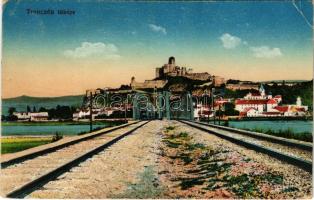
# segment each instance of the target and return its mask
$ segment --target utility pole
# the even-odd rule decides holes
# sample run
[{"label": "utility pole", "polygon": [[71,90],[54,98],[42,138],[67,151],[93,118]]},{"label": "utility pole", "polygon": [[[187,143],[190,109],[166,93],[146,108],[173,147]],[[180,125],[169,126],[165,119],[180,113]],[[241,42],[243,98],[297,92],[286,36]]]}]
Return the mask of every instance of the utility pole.
[{"label": "utility pole", "polygon": [[[207,118],[209,124],[210,121],[209,112],[210,102],[208,92],[206,89],[205,92],[204,105],[205,107],[208,106],[208,111]],[[204,120],[206,120],[205,114],[204,116]]]},{"label": "utility pole", "polygon": [[215,114],[214,101],[214,96],[215,88],[212,88],[212,95],[211,93],[212,99],[212,110],[213,114],[214,124],[216,124],[215,121],[215,116],[216,112]]},{"label": "utility pole", "polygon": [[157,102],[157,88],[155,85],[153,95],[153,107],[154,119],[157,119],[157,107],[158,109]]},{"label": "utility pole", "polygon": [[221,110],[220,112],[221,108],[221,105],[219,103],[219,109],[218,122],[219,126],[220,124],[220,120]]},{"label": "utility pole", "polygon": [[93,100],[92,96],[92,92],[90,92],[90,103],[89,101],[90,105],[89,103],[90,117],[90,131],[91,133],[93,129],[92,126],[92,100]]},{"label": "utility pole", "polygon": [[127,100],[126,98],[125,105],[125,109],[124,118],[126,124],[127,122]]}]

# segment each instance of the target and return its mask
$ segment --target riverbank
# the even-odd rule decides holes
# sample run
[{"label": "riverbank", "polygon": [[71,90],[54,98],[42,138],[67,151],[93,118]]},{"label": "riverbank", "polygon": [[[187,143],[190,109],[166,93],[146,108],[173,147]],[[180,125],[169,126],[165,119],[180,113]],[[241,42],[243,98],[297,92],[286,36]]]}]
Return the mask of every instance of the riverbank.
[{"label": "riverbank", "polygon": [[[313,121],[296,120],[267,120],[261,121],[263,120],[252,121],[254,120],[247,121],[216,121],[215,124],[245,130],[257,132],[290,139],[294,139],[308,142],[312,142]],[[209,123],[214,124],[214,121],[209,121]]]},{"label": "riverbank", "polygon": [[[5,122],[1,122],[1,126],[21,126],[19,125],[28,126],[51,126],[70,125],[89,125],[90,122],[87,120],[85,121],[37,121],[39,122],[33,121],[21,121]],[[96,120],[98,121],[93,121],[93,125],[108,125],[106,124],[113,125],[119,125],[126,122],[124,121],[126,120]]]},{"label": "riverbank", "polygon": [[223,122],[228,121],[311,121],[313,120],[313,116],[290,116],[272,117],[245,117],[233,116],[229,116],[218,118],[220,117],[216,116],[215,119],[213,117],[209,118],[203,118],[199,120],[203,122],[208,122],[208,121],[212,122],[216,121],[218,123],[219,121]]},{"label": "riverbank", "polygon": [[7,137],[5,138],[1,138],[1,154],[13,153],[16,152],[21,151],[32,148],[38,146],[46,144],[53,142],[53,137]]},{"label": "riverbank", "polygon": [[[90,132],[90,127],[85,122],[82,124],[64,124],[67,122],[60,122],[59,124],[41,123],[40,125],[26,124],[20,124],[20,122],[13,125],[2,126],[1,139],[1,154],[13,153],[21,151],[42,145],[53,142],[62,138],[65,136],[73,136],[85,134]],[[99,122],[96,124],[93,123],[93,132],[107,127],[117,126],[124,123],[124,121],[113,121],[111,122]]]},{"label": "riverbank", "polygon": [[[76,122],[69,122],[8,122],[11,123],[6,125],[2,124],[2,128],[1,135],[4,136],[14,136],[37,135],[54,135],[58,133],[62,135],[77,135],[91,131],[90,130],[90,126],[88,121],[81,122],[83,121]],[[116,126],[125,123],[125,121],[94,121],[93,124],[93,129],[98,129],[108,127]]]},{"label": "riverbank", "polygon": [[311,121],[313,120],[313,116],[284,116],[280,117],[276,116],[278,117],[239,117],[235,118],[231,117],[228,118],[229,121],[266,121],[264,120],[271,121],[293,121],[297,120],[306,121]]}]

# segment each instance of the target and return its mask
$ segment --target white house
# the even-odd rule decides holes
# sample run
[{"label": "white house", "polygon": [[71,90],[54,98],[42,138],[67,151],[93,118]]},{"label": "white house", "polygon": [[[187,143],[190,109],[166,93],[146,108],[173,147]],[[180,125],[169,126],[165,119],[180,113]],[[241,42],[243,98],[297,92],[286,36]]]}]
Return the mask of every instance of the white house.
[{"label": "white house", "polygon": [[18,120],[22,121],[26,121],[30,120],[30,114],[27,112],[13,112],[13,115],[17,117],[18,119]]},{"label": "white house", "polygon": [[[109,116],[117,109],[108,108],[104,108],[106,109],[93,109],[92,112],[92,116],[93,120],[96,116],[100,115],[104,115]],[[83,109],[77,112],[73,113],[73,119],[76,120],[84,118],[89,118],[90,116],[90,110],[88,109],[85,110]]]},{"label": "white house", "polygon": [[258,109],[257,111],[255,108],[248,108],[244,111],[246,114],[246,116],[251,117],[255,117],[259,115]]},{"label": "white house", "polygon": [[275,109],[282,100],[281,95],[277,95],[273,98],[272,95],[266,95],[265,89],[264,88],[262,84],[259,90],[259,93],[248,93],[245,97],[241,99],[237,99],[235,102],[235,109],[239,111],[240,112],[240,116],[246,116],[251,117],[256,116],[254,117],[261,116],[276,116],[280,115],[280,111],[279,111]]},{"label": "white house", "polygon": [[33,121],[47,121],[48,119],[48,112],[31,112],[30,115],[30,120]]},{"label": "white house", "polygon": [[266,95],[266,94],[264,89],[262,85],[257,94],[248,93],[245,97],[241,99],[237,99],[235,102],[235,109],[240,112],[240,116],[253,117],[259,117],[257,116],[266,117],[289,116],[305,116],[308,110],[308,106],[302,106],[302,102],[300,97],[298,97],[295,105],[289,105],[279,106],[282,100],[282,96],[277,94],[274,98],[272,95]]},{"label": "white house", "polygon": [[19,119],[17,120],[24,121],[47,121],[49,116],[48,117],[48,112],[14,112],[13,115],[14,115]]}]

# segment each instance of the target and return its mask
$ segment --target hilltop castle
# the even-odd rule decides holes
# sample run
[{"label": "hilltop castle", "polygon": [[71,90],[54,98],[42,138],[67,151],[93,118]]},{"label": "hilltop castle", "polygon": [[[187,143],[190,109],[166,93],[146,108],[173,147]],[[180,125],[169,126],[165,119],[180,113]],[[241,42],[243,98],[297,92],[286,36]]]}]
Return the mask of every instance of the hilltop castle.
[{"label": "hilltop castle", "polygon": [[189,79],[194,80],[207,81],[211,82],[216,86],[218,86],[224,83],[224,79],[221,77],[216,76],[212,76],[208,73],[207,72],[199,73],[193,73],[193,70],[190,68],[176,66],[174,57],[170,57],[167,64],[165,64],[161,67],[157,67],[155,71],[155,80],[146,80],[142,83],[136,82],[135,77],[132,77],[131,81],[131,85],[132,89],[156,88],[162,88],[166,85],[167,81],[166,77],[177,77],[177,76],[189,78]]},{"label": "hilltop castle", "polygon": [[158,68],[156,68],[156,78],[163,78],[169,76],[173,77],[178,76],[186,77],[193,80],[200,80],[204,81],[209,80],[211,79],[211,75],[206,72],[202,73],[193,73],[193,71],[191,68],[187,69],[186,67],[182,67],[176,66],[174,57],[170,57],[168,61],[168,64],[164,64],[162,67]]}]

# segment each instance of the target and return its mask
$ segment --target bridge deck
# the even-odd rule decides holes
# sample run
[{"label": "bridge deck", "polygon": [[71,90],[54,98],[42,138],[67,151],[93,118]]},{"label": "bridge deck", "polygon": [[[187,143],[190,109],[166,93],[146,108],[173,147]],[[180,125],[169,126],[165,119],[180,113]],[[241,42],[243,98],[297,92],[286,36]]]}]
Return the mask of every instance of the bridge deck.
[{"label": "bridge deck", "polygon": [[[75,149],[81,154],[92,146],[101,145],[133,128],[143,125],[133,131],[128,135],[88,158],[80,161],[78,165],[74,165],[46,183],[27,192],[24,196],[34,198],[192,198],[242,198],[246,195],[256,198],[297,198],[310,196],[312,187],[311,174],[303,169],[279,160],[267,154],[257,152],[203,131],[177,121],[165,120],[155,120],[147,123],[142,122],[112,132],[89,141],[85,141],[49,154],[25,161],[20,164],[10,166],[2,170],[1,185],[6,186],[2,194],[20,187],[23,182],[36,179],[42,170],[55,168],[74,155],[70,152]],[[235,190],[236,187],[243,187],[243,191]],[[248,188],[246,184],[250,184],[252,188]],[[236,186],[233,180],[238,180]],[[242,183],[243,178],[248,181]],[[296,191],[290,188],[299,188]],[[252,180],[263,180],[261,182]]]}]

